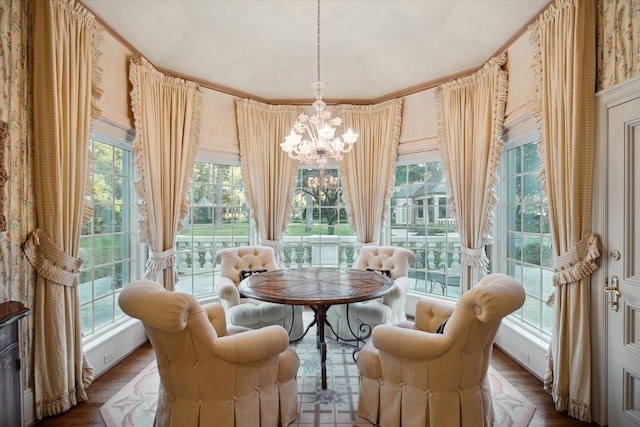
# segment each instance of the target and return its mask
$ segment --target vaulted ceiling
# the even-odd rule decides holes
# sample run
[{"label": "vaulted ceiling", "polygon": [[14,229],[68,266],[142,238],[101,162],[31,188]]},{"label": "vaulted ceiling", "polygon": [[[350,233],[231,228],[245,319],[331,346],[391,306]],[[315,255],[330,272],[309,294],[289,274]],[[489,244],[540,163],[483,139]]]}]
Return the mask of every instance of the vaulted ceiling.
[{"label": "vaulted ceiling", "polygon": [[[144,56],[159,69],[232,93],[247,94],[259,99],[271,100],[304,101],[314,97],[310,84],[317,80],[317,1],[309,0],[80,0],[94,14],[135,52]],[[326,82],[325,99],[372,101],[421,87],[476,69],[511,42],[548,4],[550,0],[322,0],[320,4],[320,62],[321,80]]]}]

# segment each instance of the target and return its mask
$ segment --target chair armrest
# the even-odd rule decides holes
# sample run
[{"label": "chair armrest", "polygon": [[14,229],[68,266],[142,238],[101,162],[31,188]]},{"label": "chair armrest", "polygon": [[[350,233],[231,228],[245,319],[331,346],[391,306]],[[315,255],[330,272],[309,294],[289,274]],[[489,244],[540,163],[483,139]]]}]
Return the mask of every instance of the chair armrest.
[{"label": "chair armrest", "polygon": [[217,303],[210,303],[203,305],[203,307],[210,322],[216,331],[219,337],[227,335],[226,318],[224,309],[221,304],[216,302]]},{"label": "chair armrest", "polygon": [[416,305],[415,320],[415,324],[418,329],[429,332],[435,332],[438,327],[444,320],[452,314],[455,306],[455,302],[447,301],[426,297],[419,300]]},{"label": "chair armrest", "polygon": [[226,277],[222,276],[219,280],[218,285],[218,296],[227,304],[227,308],[235,306],[240,304],[240,294],[236,285],[232,280]]},{"label": "chair armrest", "polygon": [[254,362],[266,359],[285,351],[288,347],[288,335],[285,329],[280,326],[272,325],[256,330],[252,330],[233,335],[221,337],[214,342],[213,353],[224,360],[231,363],[247,363]]},{"label": "chair armrest", "polygon": [[394,280],[395,288],[390,292],[383,296],[382,302],[392,308],[392,312],[396,313],[404,306],[409,285],[409,278],[406,276],[400,276]]},{"label": "chair armrest", "polygon": [[390,325],[378,325],[373,329],[372,341],[373,345],[381,352],[385,352],[400,357],[415,359],[434,359],[441,356],[447,352],[451,346],[451,340],[444,335]]},{"label": "chair armrest", "polygon": [[407,293],[407,289],[409,289],[409,278],[406,276],[401,276],[396,278],[393,282],[395,286],[391,292],[382,297],[382,300],[385,304],[390,305],[395,301],[406,298]]}]

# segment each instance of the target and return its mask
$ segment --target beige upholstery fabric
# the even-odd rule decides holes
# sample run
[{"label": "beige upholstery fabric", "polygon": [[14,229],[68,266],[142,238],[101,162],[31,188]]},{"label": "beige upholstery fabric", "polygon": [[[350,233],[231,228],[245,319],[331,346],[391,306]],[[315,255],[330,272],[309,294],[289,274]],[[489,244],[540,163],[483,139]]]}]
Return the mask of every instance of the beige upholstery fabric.
[{"label": "beige upholstery fabric", "polygon": [[296,379],[299,362],[297,354],[288,348],[288,336],[282,327],[275,326],[233,334],[227,334],[223,308],[218,302],[202,306],[189,294],[168,291],[158,283],[147,280],[130,283],[121,293],[118,302],[125,313],[142,321],[156,355],[161,382],[154,426],[190,427],[195,426],[270,426],[287,425],[297,418],[298,408]]},{"label": "beige upholstery fabric", "polygon": [[149,245],[149,256],[146,263],[145,278],[160,281],[168,290],[173,290],[178,278],[175,268],[175,244],[177,232],[181,229],[189,206],[187,195],[193,173],[195,154],[199,144],[199,133],[202,98],[202,91],[198,84],[175,77],[167,76],[158,70],[143,57],[130,59],[129,78],[132,86],[131,95],[131,108],[135,122],[134,159],[139,178],[135,184],[135,189],[141,201],[138,205],[140,240]]},{"label": "beige upholstery fabric", "polygon": [[595,9],[593,3],[576,0],[557,0],[538,19],[530,29],[535,50],[534,73],[536,88],[536,101],[533,113],[540,124],[540,141],[538,146],[541,162],[539,178],[548,202],[548,215],[553,253],[554,281],[552,338],[547,356],[547,368],[543,385],[552,395],[557,410],[567,410],[569,415],[585,422],[591,422],[591,339],[590,321],[591,291],[589,287],[589,275],[597,269],[600,245],[598,236],[590,232],[591,222],[595,129],[595,100],[593,94],[595,74],[583,70],[595,70]]},{"label": "beige upholstery fabric", "polygon": [[359,245],[378,244],[395,181],[395,169],[402,119],[403,99],[398,98],[371,105],[339,105],[337,111],[344,121],[343,129],[351,128],[360,134],[360,141],[353,146],[353,150],[343,158],[339,166],[343,192],[351,228],[356,232]]},{"label": "beige upholstery fabric", "polygon": [[489,261],[484,248],[493,222],[493,209],[497,201],[495,186],[498,181],[497,171],[503,149],[502,136],[508,85],[507,73],[503,68],[508,54],[504,52],[490,60],[474,74],[442,84],[434,90],[438,106],[439,142],[450,208],[449,213],[456,222],[456,230],[460,233],[461,256],[461,291],[465,292],[489,272]]},{"label": "beige upholstery fabric", "polygon": [[[37,419],[62,413],[88,397],[87,390],[93,379],[93,370],[83,353],[80,299],[78,291],[78,275],[82,261],[78,256],[82,226],[93,216],[93,208],[87,201],[87,195],[91,192],[90,177],[89,135],[92,122],[102,114],[98,105],[102,90],[100,69],[98,62],[103,35],[103,28],[86,8],[74,0],[44,0],[30,3],[32,38],[33,43],[28,50],[32,56],[33,108],[33,151],[27,155],[33,158],[33,180],[38,229],[33,230],[24,245],[24,253],[37,272],[34,313],[34,385],[35,415]],[[12,12],[5,3],[1,8],[4,19]]]},{"label": "beige upholstery fabric", "polygon": [[298,169],[298,163],[290,158],[280,147],[280,142],[289,131],[299,112],[297,107],[277,105],[270,105],[247,99],[236,99],[236,112],[243,182],[248,206],[260,238],[260,244],[274,247],[276,259],[280,263],[282,248],[282,234],[286,229],[291,217],[292,200]]},{"label": "beige upholstery fabric", "polygon": [[[494,416],[490,386],[486,375],[491,357],[494,337],[503,317],[520,308],[525,301],[525,293],[521,284],[507,275],[494,273],[487,276],[473,288],[462,295],[455,306],[442,300],[423,298],[417,303],[415,323],[403,322],[397,325],[382,325],[374,328],[372,340],[359,353],[357,365],[361,373],[358,414],[383,427],[398,426],[430,427],[451,426],[492,426]],[[442,334],[435,333],[436,329],[451,314]]]},{"label": "beige upholstery fabric", "polygon": [[276,262],[274,248],[269,246],[246,246],[223,249],[217,253],[216,262],[221,266],[221,276],[218,283],[217,291],[227,312],[229,324],[256,329],[270,325],[281,325],[289,332],[292,340],[302,335],[304,328],[302,316],[303,306],[293,306],[260,301],[254,299],[241,297],[238,288],[241,271],[265,269],[269,271],[281,269]]},{"label": "beige upholstery fabric", "polygon": [[[413,252],[405,248],[389,246],[363,246],[353,268],[364,270],[368,268],[376,270],[389,270],[396,287],[393,291],[381,298],[373,300],[349,304],[332,306],[327,313],[327,319],[340,338],[353,338],[353,333],[367,332],[368,328],[360,332],[360,326],[364,323],[372,327],[382,324],[393,324],[406,320],[405,305],[406,295],[409,285],[408,271],[409,265],[415,263],[416,259]],[[325,335],[332,338],[336,338],[329,328],[325,328]],[[347,324],[347,308],[349,320]]]}]

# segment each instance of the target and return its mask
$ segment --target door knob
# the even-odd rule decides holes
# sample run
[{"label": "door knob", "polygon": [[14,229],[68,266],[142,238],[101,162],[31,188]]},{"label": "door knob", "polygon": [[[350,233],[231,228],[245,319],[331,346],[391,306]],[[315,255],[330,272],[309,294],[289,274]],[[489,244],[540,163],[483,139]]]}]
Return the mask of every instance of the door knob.
[{"label": "door knob", "polygon": [[612,310],[618,311],[618,301],[621,294],[618,288],[618,276],[611,276],[611,286],[606,285],[604,288],[605,293],[607,293],[609,303]]}]

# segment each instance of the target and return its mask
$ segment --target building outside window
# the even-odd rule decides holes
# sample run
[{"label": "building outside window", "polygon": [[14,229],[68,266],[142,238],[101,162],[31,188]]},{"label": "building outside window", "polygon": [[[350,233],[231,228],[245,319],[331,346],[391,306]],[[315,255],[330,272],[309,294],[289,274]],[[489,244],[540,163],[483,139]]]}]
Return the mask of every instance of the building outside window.
[{"label": "building outside window", "polygon": [[392,245],[406,247],[416,254],[416,263],[410,267],[411,290],[453,297],[459,297],[460,265],[460,243],[459,235],[455,230],[455,223],[448,215],[445,179],[442,173],[442,164],[439,160],[425,163],[401,165],[396,168],[395,189],[390,202],[391,207],[390,216],[391,231],[390,240]]},{"label": "building outside window", "polygon": [[106,329],[125,317],[117,304],[117,300],[120,290],[134,278],[136,265],[134,261],[138,250],[137,227],[135,212],[135,196],[133,188],[134,170],[131,142],[124,138],[117,138],[110,135],[94,132],[90,140],[90,151],[93,157],[93,172],[89,180],[94,190],[89,200],[93,206],[93,217],[81,230],[79,256],[83,261],[80,271],[78,288],[81,308],[81,320],[83,336],[88,337]]}]

